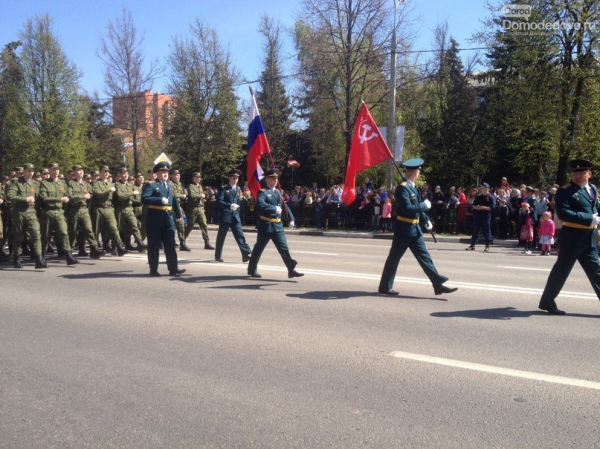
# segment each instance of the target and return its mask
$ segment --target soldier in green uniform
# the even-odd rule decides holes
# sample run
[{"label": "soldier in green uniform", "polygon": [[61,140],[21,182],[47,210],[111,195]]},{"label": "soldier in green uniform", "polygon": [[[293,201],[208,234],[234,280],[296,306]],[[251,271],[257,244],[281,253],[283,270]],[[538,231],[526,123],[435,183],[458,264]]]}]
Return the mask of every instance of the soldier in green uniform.
[{"label": "soldier in green uniform", "polygon": [[[145,235],[141,234],[142,228],[142,214],[143,206],[141,200],[141,193],[138,195],[134,195],[132,203],[134,214],[136,218],[142,239],[143,240],[145,239]],[[142,173],[137,173],[134,181],[133,185],[139,192],[143,192],[144,176]]]},{"label": "soldier in green uniform", "polygon": [[60,168],[58,164],[54,163],[48,167],[51,176],[40,183],[40,189],[39,198],[42,218],[41,223],[41,235],[42,253],[45,253],[51,234],[55,233],[59,251],[64,252],[68,265],[78,264],[80,262],[72,255],[68,232],[68,227],[63,206],[69,202],[67,183],[59,179]]},{"label": "soldier in green uniform", "polygon": [[16,167],[10,174],[8,181],[4,187],[4,191],[5,219],[5,226],[4,237],[8,244],[8,257],[11,261],[14,255],[13,250],[13,238],[12,213],[13,205],[11,201],[7,198],[8,188],[12,182],[18,180],[19,177],[23,176],[23,167]]},{"label": "soldier in green uniform", "polygon": [[433,284],[435,294],[452,293],[458,289],[442,285],[449,279],[438,273],[427,250],[419,222],[422,217],[425,221],[427,230],[432,229],[432,224],[424,212],[432,207],[428,200],[421,202],[421,191],[414,185],[419,176],[421,167],[424,162],[420,157],[403,162],[403,166],[406,168],[405,177],[396,190],[395,197],[397,204],[397,215],[393,228],[394,234],[392,246],[386,261],[378,289],[379,293],[390,295],[398,295],[398,292],[393,290],[393,285],[398,265],[405,252],[409,248],[425,273]]},{"label": "soldier in green uniform", "polygon": [[[88,202],[91,198],[92,186],[87,182],[83,180],[83,168],[78,165],[73,168],[75,178],[68,183],[68,195],[70,199],[70,206],[68,212],[68,222],[70,230],[71,246],[75,244],[75,238],[81,233],[90,246],[90,256],[94,259],[98,259],[105,254],[99,250],[97,241],[94,235],[91,219],[88,207]],[[82,242],[80,242],[80,256],[85,249]]]},{"label": "soldier in green uniform", "polygon": [[176,221],[176,225],[179,242],[180,244],[179,249],[182,251],[191,251],[189,247],[186,245],[185,238],[186,238],[185,231],[185,215],[184,211],[186,202],[187,194],[182,182],[180,180],[181,176],[179,170],[172,170],[171,175],[171,179],[170,181],[174,188],[175,194],[177,199],[179,203],[182,208],[182,212],[184,215],[184,220]]},{"label": "soldier in green uniform", "polygon": [[210,245],[207,224],[204,208],[206,199],[201,182],[201,174],[197,172],[193,174],[193,182],[188,185],[188,197],[186,209],[187,220],[188,220],[185,230],[185,238],[187,239],[192,230],[195,223],[198,223],[205,243],[204,249],[214,250],[214,246]]},{"label": "soldier in green uniform", "polygon": [[[117,222],[114,211],[112,202],[114,193],[116,189],[114,185],[108,181],[110,169],[105,165],[100,168],[99,178],[94,183],[92,187],[92,203],[94,208],[95,214],[94,220],[96,224],[95,229],[97,239],[99,234],[106,228],[109,238],[114,242],[119,256],[122,256],[128,252],[123,245],[118,231]],[[107,242],[103,242],[106,246]]]},{"label": "soldier in green uniform", "polygon": [[115,212],[117,219],[118,225],[121,235],[125,236],[126,242],[130,241],[132,234],[137,245],[137,250],[142,253],[147,247],[143,244],[140,232],[133,208],[133,201],[136,196],[140,198],[141,192],[133,185],[128,182],[129,178],[128,168],[124,167],[119,170],[120,178],[115,185],[116,191],[114,196]]},{"label": "soldier in green uniform", "polygon": [[572,181],[557,190],[554,201],[557,215],[564,222],[558,237],[560,249],[557,260],[551,271],[538,307],[552,315],[566,315],[564,311],[558,309],[555,300],[565,283],[576,261],[581,265],[599,299],[600,299],[600,263],[595,233],[600,223],[599,211],[598,188],[589,182],[592,174],[593,164],[589,161],[581,159],[576,159],[569,162],[572,173]]},{"label": "soldier in green uniform", "polygon": [[265,181],[267,188],[259,191],[257,197],[257,203],[256,203],[259,219],[257,226],[257,240],[252,252],[248,267],[248,274],[253,277],[260,278],[261,276],[257,271],[257,264],[268,242],[272,240],[281,256],[288,270],[288,278],[302,277],[305,274],[295,271],[297,261],[291,258],[281,218],[281,214],[284,207],[284,204],[281,192],[276,188],[279,172],[276,168],[265,171]]},{"label": "soldier in green uniform", "polygon": [[39,185],[31,179],[35,170],[33,164],[25,164],[23,168],[23,176],[12,182],[7,189],[7,199],[12,205],[12,216],[13,222],[12,226],[13,236],[13,266],[16,268],[23,268],[19,256],[19,248],[26,233],[29,235],[31,245],[35,255],[35,268],[47,268],[47,264],[42,254],[42,247],[40,237],[40,227],[35,208],[36,199],[39,193]]}]

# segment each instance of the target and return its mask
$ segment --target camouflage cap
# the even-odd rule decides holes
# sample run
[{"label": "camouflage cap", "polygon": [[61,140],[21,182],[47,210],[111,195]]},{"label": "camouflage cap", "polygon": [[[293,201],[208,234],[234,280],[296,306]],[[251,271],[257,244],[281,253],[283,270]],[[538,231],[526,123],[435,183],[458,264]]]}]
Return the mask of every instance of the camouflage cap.
[{"label": "camouflage cap", "polygon": [[120,174],[127,173],[129,173],[129,171],[127,167],[123,167],[118,170],[119,175]]},{"label": "camouflage cap", "polygon": [[91,176],[97,176],[99,175],[99,171],[95,170],[93,170],[90,175]]},{"label": "camouflage cap", "polygon": [[54,168],[58,168],[56,169],[60,168],[58,164],[59,163],[50,163],[47,168],[49,169]]},{"label": "camouflage cap", "polygon": [[[25,163],[21,169],[21,167],[17,167],[16,171],[33,170],[34,169],[34,165],[30,163]],[[20,168],[20,170],[17,169]]]},{"label": "camouflage cap", "polygon": [[110,167],[109,169],[108,165],[102,165],[99,167],[99,171],[110,171]]},{"label": "camouflage cap", "polygon": [[41,170],[41,174],[49,174],[49,170],[46,168],[45,168]]},{"label": "camouflage cap", "polygon": [[73,167],[73,171],[82,170],[83,170],[83,166],[79,165],[74,165]]},{"label": "camouflage cap", "polygon": [[175,169],[171,171],[171,174],[174,175],[180,174],[180,171],[176,169]]},{"label": "camouflage cap", "polygon": [[193,175],[193,177],[200,177],[201,179],[201,174],[198,172],[194,172]]}]

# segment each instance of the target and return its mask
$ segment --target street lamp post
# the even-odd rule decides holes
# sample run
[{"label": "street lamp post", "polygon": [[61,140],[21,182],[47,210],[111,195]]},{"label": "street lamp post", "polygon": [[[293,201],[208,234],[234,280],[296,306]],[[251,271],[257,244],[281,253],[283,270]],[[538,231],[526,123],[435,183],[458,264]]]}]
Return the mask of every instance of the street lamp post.
[{"label": "street lamp post", "polygon": [[[404,2],[406,0],[392,0],[394,3],[394,24],[392,33],[390,73],[390,102],[389,121],[387,135],[388,145],[393,155],[395,155],[396,121],[396,66],[397,68],[396,59],[397,42],[396,37],[396,20],[398,5]],[[388,190],[392,189],[394,164],[392,160],[388,160],[387,186]]]}]

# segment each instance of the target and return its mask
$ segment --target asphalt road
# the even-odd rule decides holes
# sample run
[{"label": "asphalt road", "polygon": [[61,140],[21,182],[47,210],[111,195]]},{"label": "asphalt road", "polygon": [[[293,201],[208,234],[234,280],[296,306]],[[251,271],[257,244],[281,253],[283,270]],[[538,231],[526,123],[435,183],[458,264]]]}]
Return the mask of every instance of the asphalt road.
[{"label": "asphalt road", "polygon": [[[427,243],[436,266],[460,291],[438,297],[410,253],[401,262],[395,287],[402,295],[392,298],[375,293],[391,241],[321,237],[288,236],[292,253],[306,277],[290,280],[274,246],[268,246],[258,267],[263,279],[249,279],[231,234],[227,237],[223,264],[213,262],[214,252],[203,250],[198,230],[190,238],[191,253],[180,253],[180,267],[188,269],[183,277],[150,278],[144,254],[86,260],[73,268],[52,258],[48,270],[34,270],[31,263],[19,271],[4,265],[0,271],[0,448],[184,448],[207,447],[245,448],[364,447],[391,448],[585,448],[600,447],[600,389],[599,348],[600,305],[580,267],[575,268],[557,304],[570,314],[556,317],[537,310],[537,303],[555,257],[525,256],[516,248],[493,248],[491,253],[468,252],[458,243]],[[251,246],[256,234],[246,234]]]}]

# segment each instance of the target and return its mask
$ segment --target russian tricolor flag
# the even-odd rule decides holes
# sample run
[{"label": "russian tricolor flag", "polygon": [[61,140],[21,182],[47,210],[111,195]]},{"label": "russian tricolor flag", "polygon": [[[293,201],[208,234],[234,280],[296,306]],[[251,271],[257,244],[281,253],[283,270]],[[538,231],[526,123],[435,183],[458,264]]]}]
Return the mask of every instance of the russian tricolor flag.
[{"label": "russian tricolor flag", "polygon": [[257,198],[257,194],[261,187],[259,182],[264,176],[264,172],[260,164],[262,155],[270,152],[269,144],[267,139],[259,112],[254,94],[250,88],[252,98],[249,116],[250,120],[248,134],[247,176],[248,184],[254,198]]}]

